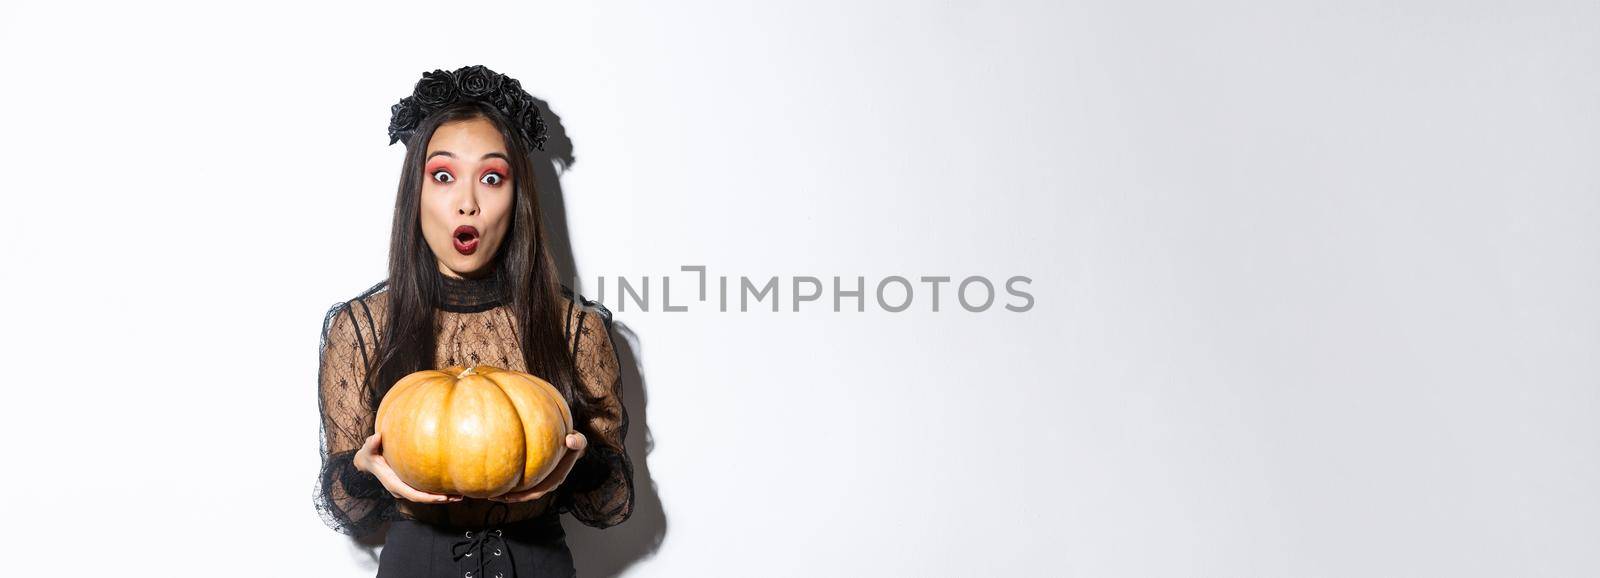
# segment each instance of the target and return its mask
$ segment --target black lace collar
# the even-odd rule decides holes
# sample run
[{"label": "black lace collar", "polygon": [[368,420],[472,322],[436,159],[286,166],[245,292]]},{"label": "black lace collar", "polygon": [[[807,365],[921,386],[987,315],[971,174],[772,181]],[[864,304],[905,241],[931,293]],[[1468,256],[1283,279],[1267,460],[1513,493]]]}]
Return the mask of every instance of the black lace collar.
[{"label": "black lace collar", "polygon": [[442,274],[442,290],[437,307],[446,311],[461,313],[471,313],[483,311],[505,304],[503,288],[497,277],[491,275],[478,278],[457,278]]}]

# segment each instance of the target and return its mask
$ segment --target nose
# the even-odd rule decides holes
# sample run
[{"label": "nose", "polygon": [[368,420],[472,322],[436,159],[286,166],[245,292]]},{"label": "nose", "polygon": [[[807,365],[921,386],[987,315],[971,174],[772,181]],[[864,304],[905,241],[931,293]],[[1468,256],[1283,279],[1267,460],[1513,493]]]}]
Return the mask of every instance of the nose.
[{"label": "nose", "polygon": [[460,195],[457,208],[458,214],[466,216],[475,216],[481,210],[476,199],[476,192],[469,187],[465,194]]}]

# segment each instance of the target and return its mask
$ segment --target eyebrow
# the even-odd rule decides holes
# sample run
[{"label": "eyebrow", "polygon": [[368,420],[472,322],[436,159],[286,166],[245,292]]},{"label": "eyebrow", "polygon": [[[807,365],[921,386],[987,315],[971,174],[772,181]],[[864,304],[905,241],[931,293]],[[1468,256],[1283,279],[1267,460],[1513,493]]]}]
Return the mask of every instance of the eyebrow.
[{"label": "eyebrow", "polygon": [[[498,152],[491,152],[483,155],[480,159],[498,158],[509,162],[508,158],[505,154]],[[430,159],[435,156],[446,156],[452,158],[456,158],[456,155],[448,151],[441,151],[432,152],[425,160]]]}]

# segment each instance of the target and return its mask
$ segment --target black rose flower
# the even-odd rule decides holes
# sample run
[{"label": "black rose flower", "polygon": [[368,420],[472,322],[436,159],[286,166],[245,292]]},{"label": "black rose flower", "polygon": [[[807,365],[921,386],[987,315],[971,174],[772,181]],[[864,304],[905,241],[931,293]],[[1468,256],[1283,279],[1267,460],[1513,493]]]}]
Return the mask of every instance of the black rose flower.
[{"label": "black rose flower", "polygon": [[442,70],[434,70],[433,72],[427,73],[418,82],[414,90],[414,95],[418,103],[425,108],[439,108],[450,103],[458,97],[458,91],[453,74]]},{"label": "black rose flower", "polygon": [[478,98],[493,94],[499,90],[503,75],[493,72],[481,65],[474,65],[457,70],[454,74],[461,96],[472,98]]},{"label": "black rose flower", "polygon": [[531,146],[539,150],[543,150],[545,128],[543,120],[538,108],[530,102],[525,102],[525,107],[512,122],[518,127]]},{"label": "black rose flower", "polygon": [[413,97],[405,97],[391,107],[391,119],[388,130],[391,145],[396,142],[406,140],[414,129],[422,116]]},{"label": "black rose flower", "polygon": [[515,132],[519,133],[534,148],[542,150],[545,139],[545,124],[533,97],[523,90],[519,81],[478,64],[451,71],[437,70],[424,74],[415,86],[413,94],[391,107],[390,144],[408,139],[422,120],[462,99],[470,99],[488,103],[500,112]]},{"label": "black rose flower", "polygon": [[[538,108],[534,98],[523,91],[513,96],[513,100],[517,103],[513,107],[517,118],[539,119],[539,114]],[[532,129],[531,119],[527,127]]]},{"label": "black rose flower", "polygon": [[490,102],[505,115],[508,120],[514,120],[520,113],[522,109],[520,103],[519,92],[515,92],[503,86],[500,90],[490,95]]}]

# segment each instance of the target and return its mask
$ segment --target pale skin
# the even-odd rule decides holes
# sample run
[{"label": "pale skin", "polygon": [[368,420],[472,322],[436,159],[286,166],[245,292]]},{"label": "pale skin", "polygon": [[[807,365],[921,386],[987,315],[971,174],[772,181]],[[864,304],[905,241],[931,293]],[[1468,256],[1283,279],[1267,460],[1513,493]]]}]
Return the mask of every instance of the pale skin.
[{"label": "pale skin", "polygon": [[[475,277],[489,273],[493,257],[506,236],[511,220],[515,189],[503,137],[487,119],[476,118],[440,125],[428,143],[421,198],[420,223],[425,240],[438,260],[440,273],[455,278]],[[462,501],[463,496],[436,494],[417,490],[399,479],[382,455],[381,431],[369,437],[353,458],[356,469],[373,474],[395,498],[421,503],[448,503]],[[565,439],[568,450],[553,471],[531,489],[488,498],[495,501],[513,503],[539,500],[564,482],[578,458],[586,452],[587,442],[583,434],[573,431]],[[456,251],[453,237],[456,227],[469,224],[480,232],[478,249],[469,256]]]}]

